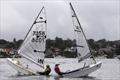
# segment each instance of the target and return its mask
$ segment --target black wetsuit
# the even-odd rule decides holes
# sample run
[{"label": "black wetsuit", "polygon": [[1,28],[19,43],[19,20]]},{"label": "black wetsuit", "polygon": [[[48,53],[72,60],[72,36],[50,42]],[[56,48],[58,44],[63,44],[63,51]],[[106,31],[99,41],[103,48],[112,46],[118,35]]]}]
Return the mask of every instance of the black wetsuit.
[{"label": "black wetsuit", "polygon": [[38,74],[43,75],[50,75],[48,74],[52,71],[51,70],[50,68],[46,68],[44,72],[37,72]]}]

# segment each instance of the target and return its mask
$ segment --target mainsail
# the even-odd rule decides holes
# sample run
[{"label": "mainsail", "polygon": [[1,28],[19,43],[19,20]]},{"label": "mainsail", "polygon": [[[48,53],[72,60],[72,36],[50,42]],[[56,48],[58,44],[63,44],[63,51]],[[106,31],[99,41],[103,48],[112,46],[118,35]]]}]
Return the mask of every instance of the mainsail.
[{"label": "mainsail", "polygon": [[24,39],[24,40],[21,46],[18,51],[19,54],[23,57],[29,60],[30,61],[31,61],[36,64],[43,68],[44,57],[45,55],[44,56],[46,41],[46,20],[45,9],[43,6],[42,8],[35,20],[32,25]]},{"label": "mainsail", "polygon": [[91,56],[91,52],[89,47],[87,43],[86,37],[84,33],[80,23],[76,14],[71,3],[70,4],[71,11],[72,15],[72,18],[74,29],[75,34],[76,38],[76,46],[75,46],[77,49],[78,60],[79,62]]}]

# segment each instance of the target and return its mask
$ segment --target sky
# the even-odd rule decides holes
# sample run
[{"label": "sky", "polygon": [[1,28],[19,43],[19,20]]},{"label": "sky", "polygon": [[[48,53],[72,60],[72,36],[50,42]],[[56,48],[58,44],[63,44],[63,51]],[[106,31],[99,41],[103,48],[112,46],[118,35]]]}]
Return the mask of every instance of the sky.
[{"label": "sky", "polygon": [[70,38],[74,38],[73,26],[72,22],[71,13],[69,5],[69,2],[71,2],[74,8],[80,22],[85,33],[87,37],[87,39],[91,39],[90,38],[97,40],[106,38],[104,39],[109,40],[120,40],[120,0],[73,0],[49,0],[6,0],[0,0],[0,39],[5,39],[12,42],[13,38],[20,39],[24,39],[25,36],[31,26],[37,15],[40,10],[41,10],[42,6],[45,6],[46,11],[47,23],[47,34],[48,38],[50,38],[54,39],[56,36],[61,37],[65,39]]}]

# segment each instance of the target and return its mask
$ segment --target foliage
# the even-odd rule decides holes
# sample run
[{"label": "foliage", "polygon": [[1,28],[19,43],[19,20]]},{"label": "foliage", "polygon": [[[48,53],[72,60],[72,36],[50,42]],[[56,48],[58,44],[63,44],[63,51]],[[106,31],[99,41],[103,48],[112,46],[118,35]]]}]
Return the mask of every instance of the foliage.
[{"label": "foliage", "polygon": [[[90,47],[94,52],[94,54],[93,52],[94,56],[97,56],[102,55],[104,54],[100,54],[99,51],[100,50],[102,49],[105,55],[107,55],[108,58],[111,58],[115,55],[120,55],[120,40],[112,41],[108,41],[105,39],[103,39],[96,41],[94,39],[90,39],[87,41]],[[67,48],[75,47],[76,43],[76,40],[73,40],[69,39],[63,40],[62,38],[56,37],[55,40],[49,39],[46,40],[46,47],[47,53],[50,53],[50,51],[53,51],[54,48],[60,49],[60,55],[64,56],[65,57],[76,57],[77,55],[75,52],[65,51],[66,47]],[[23,41],[24,40],[16,40],[16,38],[14,38],[12,42],[7,41],[3,39],[0,39],[0,48],[6,48],[17,49],[15,50],[19,49],[19,48],[21,45]],[[53,53],[51,52],[51,54],[47,54],[48,57],[53,57]],[[9,56],[10,55],[3,55],[3,54],[1,51],[0,56],[1,58],[1,55],[5,56]],[[109,48],[111,49],[107,51],[107,50],[105,51],[104,49],[109,49]]]}]

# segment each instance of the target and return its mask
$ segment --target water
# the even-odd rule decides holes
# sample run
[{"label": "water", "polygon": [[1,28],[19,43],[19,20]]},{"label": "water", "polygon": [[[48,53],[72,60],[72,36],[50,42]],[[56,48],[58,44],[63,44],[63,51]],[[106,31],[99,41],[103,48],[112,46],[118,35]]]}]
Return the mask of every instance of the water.
[{"label": "water", "polygon": [[[89,75],[89,77],[85,78],[62,78],[51,76],[46,76],[48,77],[44,76],[19,76],[15,75],[18,73],[6,63],[6,59],[4,58],[2,59],[0,59],[0,80],[120,80],[120,60],[116,59],[100,59],[101,62],[102,60],[102,67],[98,70]],[[74,61],[73,59],[72,61]]]}]

